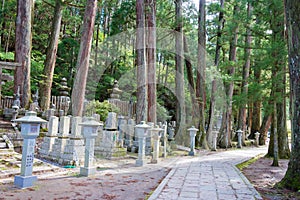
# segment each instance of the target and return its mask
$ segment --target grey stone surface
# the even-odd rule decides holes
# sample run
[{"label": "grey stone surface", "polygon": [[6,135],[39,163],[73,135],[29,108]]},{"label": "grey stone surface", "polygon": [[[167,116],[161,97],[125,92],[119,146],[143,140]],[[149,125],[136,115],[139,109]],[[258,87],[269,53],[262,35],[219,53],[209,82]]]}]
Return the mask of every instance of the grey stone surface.
[{"label": "grey stone surface", "polygon": [[243,150],[237,150],[221,152],[217,152],[212,155],[204,155],[185,158],[178,161],[167,176],[149,198],[149,200],[179,199],[218,200],[234,200],[263,199],[260,195],[240,171],[235,166],[235,165],[267,151],[266,147],[260,147],[258,148],[243,148]]}]

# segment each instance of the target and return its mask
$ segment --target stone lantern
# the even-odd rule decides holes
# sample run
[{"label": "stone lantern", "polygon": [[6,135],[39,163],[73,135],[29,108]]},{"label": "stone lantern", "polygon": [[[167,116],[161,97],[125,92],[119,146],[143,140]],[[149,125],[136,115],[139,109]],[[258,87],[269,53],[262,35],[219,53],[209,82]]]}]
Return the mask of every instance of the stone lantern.
[{"label": "stone lantern", "polygon": [[259,138],[260,134],[261,133],[257,132],[255,134],[255,143],[258,148],[259,145]]},{"label": "stone lantern", "polygon": [[190,147],[191,149],[189,153],[190,156],[194,156],[195,154],[195,137],[198,130],[199,129],[196,129],[193,125],[192,127],[187,130],[190,132]]},{"label": "stone lantern", "polygon": [[243,131],[239,129],[240,130],[235,131],[237,132],[238,139],[238,143],[237,148],[242,148],[242,137]]},{"label": "stone lantern", "polygon": [[164,129],[159,128],[159,126],[156,126],[154,127],[149,130],[153,139],[154,147],[153,154],[152,158],[151,163],[158,163],[159,161],[159,145],[161,136],[160,132],[164,130]]},{"label": "stone lantern", "polygon": [[85,152],[84,167],[81,167],[80,170],[80,175],[87,176],[92,175],[96,173],[96,167],[93,166],[94,154],[94,150],[95,138],[97,137],[98,133],[98,128],[101,126],[103,126],[103,124],[98,122],[93,119],[95,118],[88,118],[88,120],[78,125],[83,127],[82,128],[83,135],[85,139]]},{"label": "stone lantern", "polygon": [[36,139],[39,134],[40,128],[40,123],[44,123],[48,122],[44,120],[38,117],[37,118],[36,112],[32,111],[28,111],[24,117],[15,120],[13,121],[21,123],[21,134],[24,139],[23,144],[22,155],[21,172],[20,176],[15,176],[14,181],[14,185],[15,185],[20,188],[24,188],[33,186],[33,184],[37,179],[37,177],[32,175],[33,168],[34,154]]},{"label": "stone lantern", "polygon": [[138,138],[138,143],[139,147],[138,152],[138,159],[136,161],[136,166],[142,166],[144,165],[146,161],[145,156],[145,147],[146,139],[148,131],[151,127],[152,126],[147,125],[145,121],[141,121],[141,124],[135,125]]}]

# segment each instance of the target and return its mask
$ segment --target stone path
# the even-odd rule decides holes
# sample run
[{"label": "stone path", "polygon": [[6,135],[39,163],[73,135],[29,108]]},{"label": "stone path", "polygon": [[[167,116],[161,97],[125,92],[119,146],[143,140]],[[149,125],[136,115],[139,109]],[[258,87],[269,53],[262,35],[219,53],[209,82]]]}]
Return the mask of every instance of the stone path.
[{"label": "stone path", "polygon": [[203,155],[181,159],[177,162],[175,166],[150,197],[149,200],[197,200],[201,199],[206,200],[232,200],[237,199],[241,200],[262,199],[259,193],[254,188],[246,178],[235,166],[237,164],[247,160],[260,154],[264,154],[268,151],[265,146],[260,148],[251,148],[225,151],[218,153],[213,153],[209,155]]}]

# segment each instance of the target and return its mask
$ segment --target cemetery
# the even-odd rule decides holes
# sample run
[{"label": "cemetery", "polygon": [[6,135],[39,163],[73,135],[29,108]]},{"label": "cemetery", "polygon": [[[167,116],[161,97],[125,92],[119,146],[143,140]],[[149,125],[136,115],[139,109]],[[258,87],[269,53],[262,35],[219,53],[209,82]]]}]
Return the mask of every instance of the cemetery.
[{"label": "cemetery", "polygon": [[289,0],[260,1],[188,0],[161,1],[157,0],[115,0],[111,1],[83,0],[2,0],[0,8],[0,199],[92,199],[115,200],[131,199],[160,200],[196,200],[300,199],[300,110],[299,13],[300,3]]}]

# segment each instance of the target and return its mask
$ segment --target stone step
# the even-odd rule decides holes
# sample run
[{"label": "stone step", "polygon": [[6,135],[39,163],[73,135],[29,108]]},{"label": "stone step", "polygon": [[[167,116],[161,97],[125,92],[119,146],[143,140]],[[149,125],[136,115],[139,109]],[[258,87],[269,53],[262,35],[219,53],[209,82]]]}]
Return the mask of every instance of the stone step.
[{"label": "stone step", "polygon": [[13,131],[13,128],[11,124],[12,123],[0,123],[0,129],[12,129]]}]

